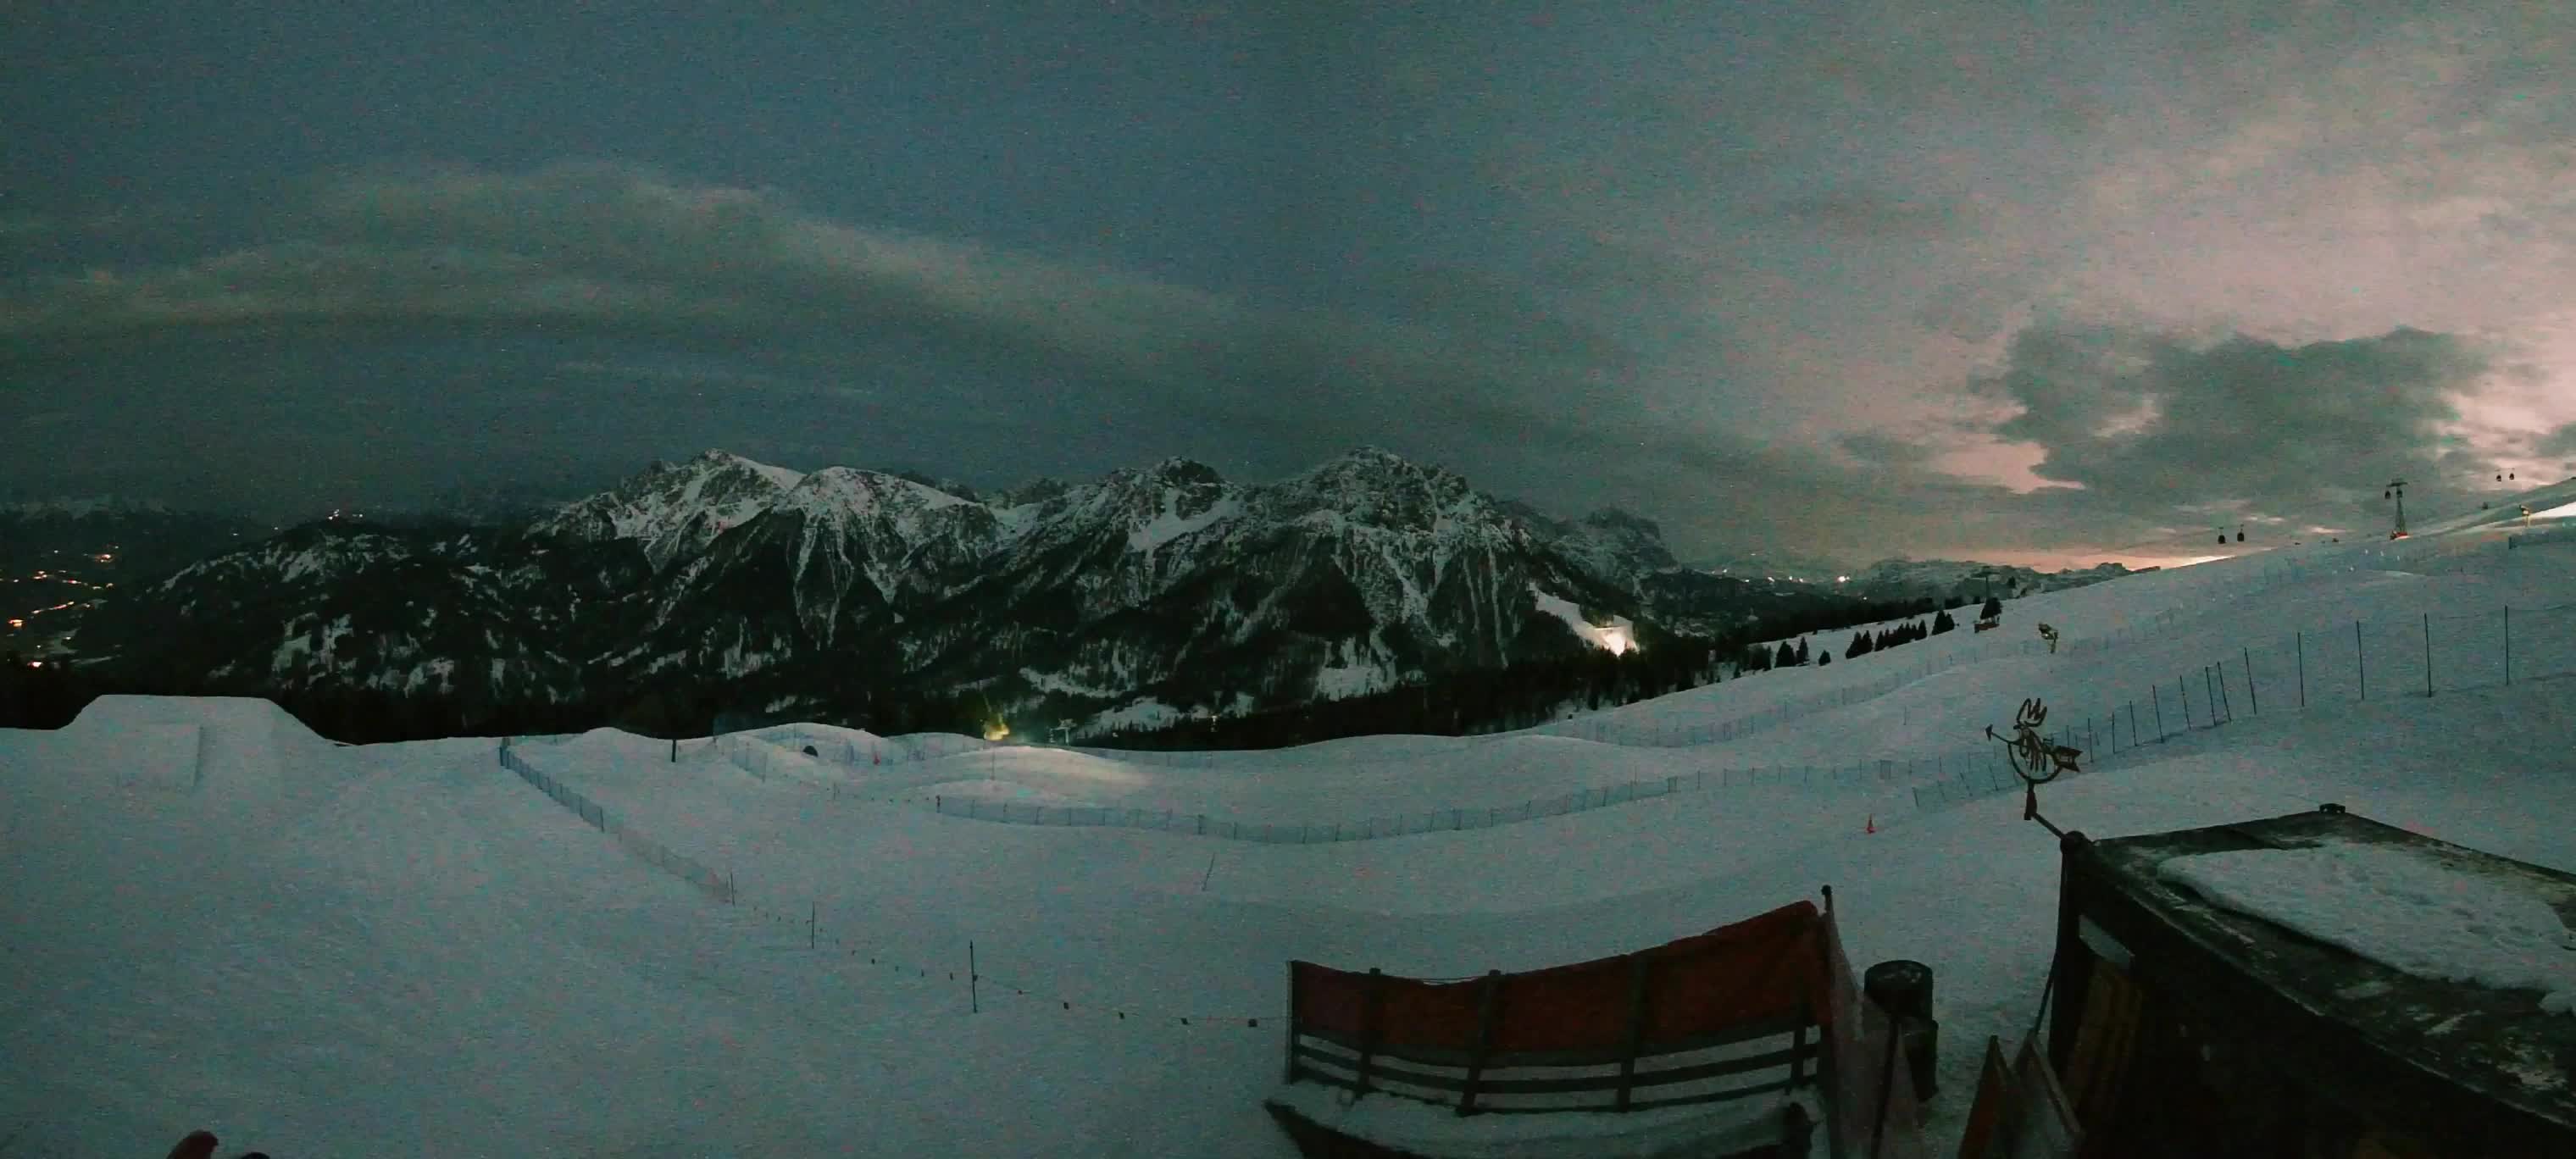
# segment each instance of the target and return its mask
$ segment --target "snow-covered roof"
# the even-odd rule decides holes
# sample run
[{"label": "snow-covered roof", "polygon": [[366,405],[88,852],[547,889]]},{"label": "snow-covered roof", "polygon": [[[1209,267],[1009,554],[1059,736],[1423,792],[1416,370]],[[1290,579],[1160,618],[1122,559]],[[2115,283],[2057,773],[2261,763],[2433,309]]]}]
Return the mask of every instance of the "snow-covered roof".
[{"label": "snow-covered roof", "polygon": [[[2567,1016],[2565,987],[2533,973],[2576,976],[2576,965],[2522,960],[2513,930],[2460,928],[2513,910],[2494,899],[2524,899],[2545,911],[2576,912],[2576,876],[2475,850],[2340,811],[2320,810],[2232,824],[2072,844],[2068,879],[2078,912],[2134,960],[2133,977],[2192,1014],[2196,1025],[2240,1039],[2259,1056],[2352,1107],[2386,1107],[2393,1127],[2475,1121],[2498,1142],[2576,1144],[2576,1017]],[[2341,905],[2313,905],[2324,892],[2343,898]],[[2488,944],[2471,960],[2462,948],[2479,940]],[[2285,875],[2307,882],[2284,893]]]}]

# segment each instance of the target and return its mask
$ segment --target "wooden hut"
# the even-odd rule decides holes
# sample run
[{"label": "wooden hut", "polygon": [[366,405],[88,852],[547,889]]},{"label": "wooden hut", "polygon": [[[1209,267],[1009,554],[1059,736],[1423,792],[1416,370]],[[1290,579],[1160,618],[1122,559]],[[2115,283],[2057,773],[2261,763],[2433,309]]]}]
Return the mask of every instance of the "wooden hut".
[{"label": "wooden hut", "polygon": [[[2576,876],[2451,844],[2325,806],[2320,810],[2229,825],[2096,841],[2066,833],[2047,1051],[2084,1130],[2084,1156],[2576,1157],[2576,1016],[2541,989],[2435,977],[2442,969],[2400,969],[2318,934],[2212,900],[2173,868],[2176,859],[2230,851],[2371,849],[2402,851],[2465,892],[2537,899],[2564,921],[2576,920]],[[2378,937],[2437,939],[2457,931],[2407,928],[2463,921],[2454,908],[2394,897],[2368,916]],[[2546,957],[2524,956],[2544,971],[2557,969]]]}]

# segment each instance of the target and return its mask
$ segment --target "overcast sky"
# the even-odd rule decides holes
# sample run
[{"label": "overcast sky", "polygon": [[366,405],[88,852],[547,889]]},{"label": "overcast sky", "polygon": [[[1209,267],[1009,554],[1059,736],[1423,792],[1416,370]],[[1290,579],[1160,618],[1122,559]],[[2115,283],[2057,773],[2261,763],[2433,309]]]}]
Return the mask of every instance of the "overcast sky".
[{"label": "overcast sky", "polygon": [[0,495],[117,492],[296,513],[337,502],[406,504],[462,484],[586,488],[715,445],[785,466],[913,468],[988,486],[1194,457],[1243,482],[1281,477],[1354,445],[1380,445],[1565,515],[1611,504],[1657,519],[1684,558],[1767,549],[1854,559],[1939,554],[2047,564],[2198,556],[2220,526],[2261,543],[2386,527],[2382,484],[2406,477],[2411,516],[2444,515],[2576,465],[2576,4],[2531,2],[1787,3],[841,3],[830,17],[749,16],[737,5],[531,19],[528,4],[118,4],[18,6],[0,19]]}]

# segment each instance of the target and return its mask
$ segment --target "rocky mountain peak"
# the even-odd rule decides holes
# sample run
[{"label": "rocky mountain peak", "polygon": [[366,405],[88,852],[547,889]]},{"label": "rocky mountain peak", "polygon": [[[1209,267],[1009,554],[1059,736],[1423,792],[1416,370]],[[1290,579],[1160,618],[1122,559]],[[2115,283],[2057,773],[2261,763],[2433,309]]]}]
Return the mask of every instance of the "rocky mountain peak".
[{"label": "rocky mountain peak", "polygon": [[1494,504],[1472,489],[1463,477],[1443,467],[1416,464],[1382,448],[1364,447],[1342,454],[1296,477],[1259,489],[1261,506],[1278,517],[1291,520],[1319,511],[1330,511],[1353,524],[1403,531],[1426,532],[1447,522],[1506,522]]},{"label": "rocky mountain peak", "polygon": [[490,698],[574,699],[687,685],[759,705],[860,703],[886,689],[975,688],[1001,712],[1124,721],[1192,703],[1281,704],[1378,692],[1430,672],[1581,655],[1602,645],[1575,616],[1595,608],[1674,631],[1731,630],[1757,596],[1732,583],[1673,569],[1653,521],[1611,511],[1564,523],[1483,495],[1455,472],[1364,446],[1279,483],[1230,484],[1209,465],[1178,457],[1083,484],[1026,486],[986,502],[910,476],[842,466],[795,473],[717,450],[660,465],[525,526],[385,537],[307,533],[227,556],[125,605],[97,637],[129,663],[232,679],[397,688],[456,686]]},{"label": "rocky mountain peak", "polygon": [[660,464],[606,492],[564,506],[531,527],[535,533],[580,540],[634,540],[657,570],[685,555],[694,554],[724,532],[758,517],[804,480],[803,473],[759,463],[719,450],[709,450],[681,464]]}]

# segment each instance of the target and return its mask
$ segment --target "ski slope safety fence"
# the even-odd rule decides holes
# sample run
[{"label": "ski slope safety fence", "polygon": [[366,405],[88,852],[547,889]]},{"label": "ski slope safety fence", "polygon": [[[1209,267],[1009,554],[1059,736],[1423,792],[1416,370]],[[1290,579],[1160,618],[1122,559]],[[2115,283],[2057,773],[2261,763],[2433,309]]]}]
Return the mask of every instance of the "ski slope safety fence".
[{"label": "ski slope safety fence", "polygon": [[[2509,686],[2576,674],[2576,604],[2522,609],[2502,605],[2491,611],[2351,621],[2348,628],[2297,630],[2261,644],[2247,643],[2171,680],[2109,697],[2096,687],[2040,696],[2055,710],[2075,704],[2099,705],[2083,718],[2049,730],[2050,739],[2111,762],[2185,733],[2223,726],[2242,716],[2302,710],[2312,703],[2353,703]],[[1917,810],[1934,809],[2019,788],[2021,781],[1999,762],[1915,789]]]},{"label": "ski slope safety fence", "polygon": [[[2241,644],[2236,653],[2125,694],[2089,684],[2039,694],[2060,713],[2048,739],[2084,751],[2087,769],[2122,762],[2175,736],[2225,725],[2242,716],[2304,708],[2310,701],[2341,702],[2493,687],[2576,673],[2576,604],[2534,609],[2497,608],[2494,612],[2352,622],[2349,631],[2296,631],[2264,645]],[[1844,764],[1722,768],[1590,788],[1504,806],[1461,806],[1351,820],[1257,821],[1167,810],[1039,804],[947,795],[886,798],[928,804],[940,815],[1021,825],[1141,829],[1269,844],[1332,844],[1517,824],[1691,792],[1780,785],[1847,790],[1908,785],[1915,810],[1927,811],[2020,787],[1999,743],[1985,743],[1938,753]],[[2074,705],[2097,705],[2079,720],[2062,715]]]},{"label": "ski slope safety fence", "polygon": [[591,826],[615,838],[621,846],[648,863],[696,887],[720,901],[729,902],[736,900],[731,874],[719,874],[707,866],[637,832],[595,802],[520,758],[506,738],[499,747],[498,763],[531,784]]},{"label": "ski slope safety fence", "polygon": [[867,966],[884,968],[897,976],[963,982],[968,1014],[981,1012],[987,1000],[1036,999],[1036,1005],[1063,1013],[1103,1016],[1112,1021],[1197,1028],[1260,1029],[1264,1018],[1277,1022],[1284,1012],[1246,1013],[1178,1012],[1130,1002],[1059,996],[1061,989],[1023,978],[986,972],[972,940],[960,949],[961,959],[941,966],[923,965],[910,957],[865,947],[822,925],[820,900],[809,900],[801,915],[773,899],[745,898],[732,871],[717,873],[706,865],[636,831],[599,804],[522,758],[505,739],[498,750],[498,763],[655,868],[695,887],[717,902],[738,905],[765,922],[806,930],[809,949],[820,952],[826,945],[854,962],[864,955]]}]

